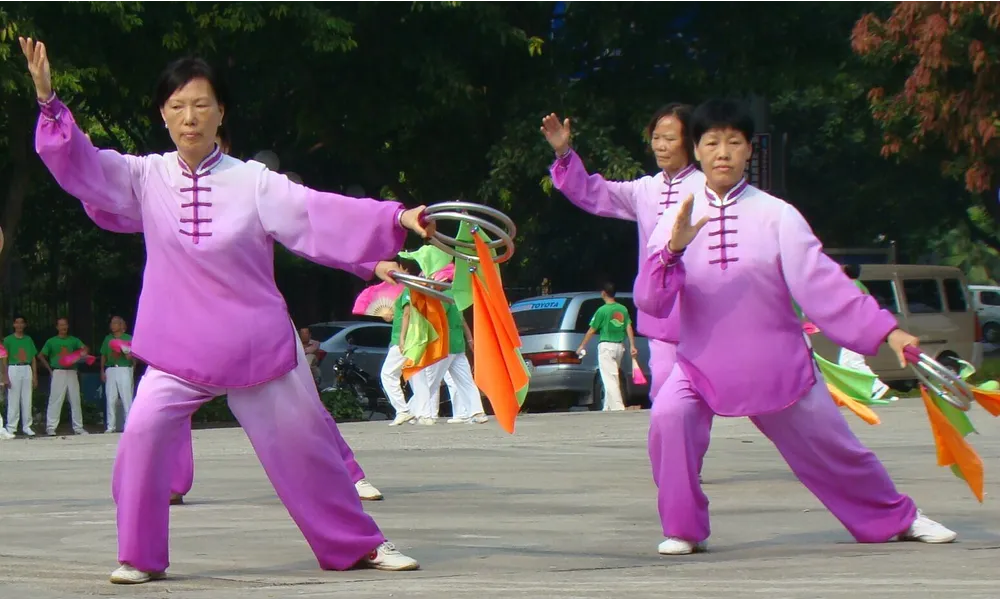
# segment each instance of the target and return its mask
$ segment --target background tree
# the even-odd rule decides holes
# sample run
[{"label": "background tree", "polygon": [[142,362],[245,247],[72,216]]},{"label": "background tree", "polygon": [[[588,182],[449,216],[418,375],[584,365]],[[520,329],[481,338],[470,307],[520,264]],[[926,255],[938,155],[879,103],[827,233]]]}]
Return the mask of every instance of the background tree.
[{"label": "background tree", "polygon": [[858,21],[852,33],[852,48],[870,64],[878,68],[882,77],[868,92],[873,114],[882,127],[883,156],[898,156],[901,160],[926,162],[928,157],[933,157],[944,175],[961,181],[970,196],[958,197],[959,204],[980,206],[991,218],[992,223],[977,222],[971,213],[965,215],[965,228],[975,239],[1000,250],[1000,239],[995,235],[1000,213],[996,191],[1000,183],[996,166],[1000,151],[997,133],[1000,122],[1000,64],[996,61],[1000,48],[1000,4],[989,2],[899,2],[887,14],[876,12],[867,13]]}]

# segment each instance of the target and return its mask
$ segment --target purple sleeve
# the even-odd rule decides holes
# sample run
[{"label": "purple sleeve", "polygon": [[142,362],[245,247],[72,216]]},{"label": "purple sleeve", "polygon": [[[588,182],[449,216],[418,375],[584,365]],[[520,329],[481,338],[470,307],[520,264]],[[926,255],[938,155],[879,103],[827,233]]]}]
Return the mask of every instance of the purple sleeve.
[{"label": "purple sleeve", "polygon": [[36,151],[63,190],[80,200],[91,219],[101,227],[112,231],[133,233],[141,231],[142,223],[140,198],[145,162],[142,158],[121,154],[112,150],[98,150],[79,128],[69,110],[57,97],[53,96],[48,102],[40,103],[41,113],[37,124],[35,142]]},{"label": "purple sleeve", "polygon": [[634,283],[633,296],[635,306],[642,312],[657,318],[665,318],[670,315],[685,281],[685,271],[681,254],[675,254],[665,249],[659,252],[652,252],[640,264],[639,271]]},{"label": "purple sleeve", "polygon": [[550,173],[554,186],[579,208],[594,215],[632,221],[637,221],[635,190],[637,182],[620,182],[608,181],[598,174],[588,174],[579,156],[572,149],[565,155],[557,159],[550,167]]},{"label": "purple sleeve", "polygon": [[779,229],[779,246],[782,274],[793,298],[810,320],[814,322],[833,343],[868,356],[875,355],[888,336],[898,325],[893,315],[880,307],[873,297],[862,293],[837,263],[825,254],[821,244],[802,215],[790,204],[784,208]]},{"label": "purple sleeve", "polygon": [[257,206],[262,225],[269,235],[294,253],[322,265],[345,270],[365,279],[369,278],[377,261],[392,259],[401,250],[406,237],[406,230],[400,225],[400,215],[403,210],[401,203],[363,198],[355,198],[317,191],[290,181],[286,176],[264,169],[259,176],[257,191]]}]

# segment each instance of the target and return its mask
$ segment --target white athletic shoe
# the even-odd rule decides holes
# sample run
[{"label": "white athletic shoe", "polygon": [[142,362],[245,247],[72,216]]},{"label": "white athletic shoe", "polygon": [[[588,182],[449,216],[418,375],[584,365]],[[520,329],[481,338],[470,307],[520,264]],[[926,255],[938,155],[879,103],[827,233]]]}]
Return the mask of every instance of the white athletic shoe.
[{"label": "white athletic shoe", "polygon": [[484,413],[480,413],[469,418],[467,422],[471,424],[483,424],[488,423],[489,419]]},{"label": "white athletic shoe", "polygon": [[10,440],[15,439],[15,435],[9,431],[5,429],[0,429],[0,440]]},{"label": "white athletic shoe", "polygon": [[707,550],[707,542],[702,542],[696,543],[673,537],[668,537],[658,545],[658,553],[662,555],[685,555],[697,552],[702,552]]},{"label": "white athletic shoe", "polygon": [[452,417],[447,420],[448,425],[449,424],[460,424],[468,422],[468,419],[464,418],[460,418]]},{"label": "white athletic shoe", "polygon": [[23,434],[28,437],[35,437],[35,432],[30,428],[26,428],[28,429],[23,429]]},{"label": "white athletic shoe", "polygon": [[407,412],[399,412],[395,417],[392,422],[390,422],[389,426],[398,426],[413,420],[415,417],[411,414]]},{"label": "white athletic shoe", "polygon": [[372,501],[376,501],[384,499],[382,493],[365,479],[363,479],[356,482],[355,485],[357,492],[361,500]]},{"label": "white athletic shoe", "polygon": [[361,561],[361,565],[381,570],[392,571],[402,571],[415,570],[419,569],[419,563],[414,559],[399,552],[391,542],[382,542],[380,546],[370,552],[366,558]]},{"label": "white athletic shoe", "polygon": [[417,424],[427,426],[436,425],[436,419],[429,417],[421,417],[417,419]]},{"label": "white athletic shoe", "polygon": [[167,576],[165,572],[147,572],[141,571],[127,564],[123,564],[110,575],[110,582],[114,584],[140,584],[149,582],[155,580],[163,579]]},{"label": "white athletic shoe", "polygon": [[89,433],[87,430],[83,429],[73,432],[77,435],[89,435]]},{"label": "white athletic shoe", "polygon": [[936,522],[924,516],[922,512],[918,510],[917,517],[906,532],[902,534],[897,538],[901,541],[913,541],[932,544],[949,543],[954,541],[957,537],[957,533]]}]

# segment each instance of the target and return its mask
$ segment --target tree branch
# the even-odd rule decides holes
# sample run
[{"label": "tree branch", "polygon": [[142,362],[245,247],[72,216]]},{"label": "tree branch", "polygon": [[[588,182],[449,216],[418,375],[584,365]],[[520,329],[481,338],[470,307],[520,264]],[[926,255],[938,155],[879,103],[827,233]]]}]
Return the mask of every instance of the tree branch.
[{"label": "tree branch", "polygon": [[1000,252],[1000,238],[993,234],[983,229],[972,220],[971,216],[966,212],[963,217],[964,221],[969,229],[971,239],[976,242],[982,243],[999,252]]}]

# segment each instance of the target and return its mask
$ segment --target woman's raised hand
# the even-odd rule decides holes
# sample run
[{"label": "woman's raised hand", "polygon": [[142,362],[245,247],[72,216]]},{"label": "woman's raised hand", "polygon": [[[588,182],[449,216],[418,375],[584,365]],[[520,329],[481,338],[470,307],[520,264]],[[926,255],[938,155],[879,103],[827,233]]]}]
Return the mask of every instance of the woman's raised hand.
[{"label": "woman's raised hand", "polygon": [[35,86],[37,98],[42,101],[50,100],[52,93],[52,88],[50,68],[44,43],[27,38],[19,37],[19,42],[23,53],[27,60],[29,70]]}]

